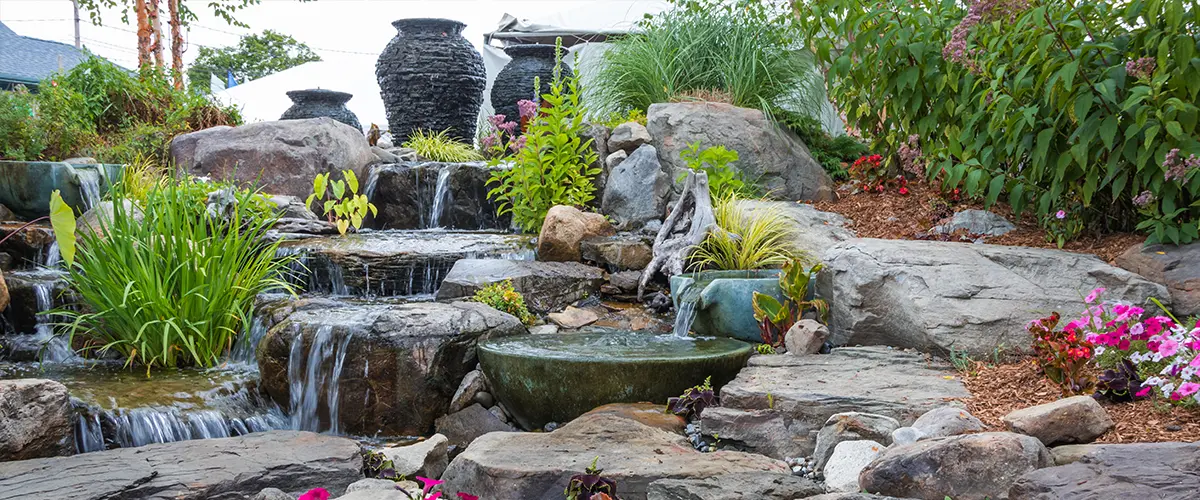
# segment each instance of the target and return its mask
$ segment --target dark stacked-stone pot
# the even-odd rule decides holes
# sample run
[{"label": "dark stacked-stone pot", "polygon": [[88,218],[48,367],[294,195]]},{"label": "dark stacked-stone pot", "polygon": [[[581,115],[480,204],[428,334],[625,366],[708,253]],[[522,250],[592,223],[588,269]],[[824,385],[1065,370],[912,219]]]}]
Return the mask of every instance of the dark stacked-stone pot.
[{"label": "dark stacked-stone pot", "polygon": [[352,98],[352,94],[323,89],[292,90],[285,94],[295,103],[281,115],[280,120],[289,120],[328,117],[351,126],[362,132],[361,125],[355,114],[344,106]]},{"label": "dark stacked-stone pot", "polygon": [[[504,114],[509,121],[518,121],[519,112],[517,104],[518,100],[534,100],[534,78],[540,79],[539,96],[549,92],[554,70],[556,49],[555,45],[531,44],[520,44],[504,47],[505,53],[513,59],[500,71],[495,80],[491,92],[491,101],[496,114]],[[573,75],[570,69],[564,64],[561,69],[565,78]]]},{"label": "dark stacked-stone pot", "polygon": [[418,130],[439,131],[448,130],[449,136],[465,142],[473,142],[486,79],[482,57],[461,34],[465,25],[456,20],[418,18],[397,20],[391,24],[399,31],[378,58],[376,72],[391,132],[398,145]]}]

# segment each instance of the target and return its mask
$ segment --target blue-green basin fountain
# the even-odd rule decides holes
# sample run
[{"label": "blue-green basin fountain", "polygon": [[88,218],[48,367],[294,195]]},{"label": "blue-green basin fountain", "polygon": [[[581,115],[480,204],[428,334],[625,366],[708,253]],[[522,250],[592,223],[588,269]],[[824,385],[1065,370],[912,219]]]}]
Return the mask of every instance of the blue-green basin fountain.
[{"label": "blue-green basin fountain", "polygon": [[783,300],[782,291],[779,286],[779,270],[775,270],[709,271],[676,275],[670,278],[671,295],[679,318],[676,324],[678,329],[688,329],[687,322],[691,319],[690,329],[698,335],[707,336],[730,337],[750,342],[761,342],[760,328],[753,316],[753,291]]},{"label": "blue-green basin fountain", "polygon": [[550,422],[564,423],[603,404],[641,402],[666,403],[668,398],[680,395],[685,389],[701,383],[711,375],[713,387],[719,387],[730,381],[745,364],[752,351],[750,344],[726,338],[690,338],[619,331],[591,333],[528,335],[490,340],[478,345],[478,352],[483,370],[495,395],[505,406],[520,425],[527,429],[537,429]]},{"label": "blue-green basin fountain", "polygon": [[32,162],[0,161],[0,202],[18,215],[30,219],[48,215],[51,193],[58,189],[65,202],[81,214],[90,203],[95,203],[106,190],[109,184],[119,179],[124,166],[115,164],[71,164],[59,162]]}]

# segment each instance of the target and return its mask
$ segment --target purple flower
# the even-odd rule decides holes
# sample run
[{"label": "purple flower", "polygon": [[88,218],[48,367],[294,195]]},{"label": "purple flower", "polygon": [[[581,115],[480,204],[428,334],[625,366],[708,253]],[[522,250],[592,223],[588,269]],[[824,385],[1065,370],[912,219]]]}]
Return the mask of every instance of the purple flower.
[{"label": "purple flower", "polygon": [[534,117],[536,115],[538,104],[529,100],[520,100],[517,102],[519,113],[519,117],[522,119],[526,119]]},{"label": "purple flower", "polygon": [[1154,195],[1149,190],[1145,190],[1132,200],[1134,204],[1139,207],[1145,207],[1153,203],[1156,199]]},{"label": "purple flower", "polygon": [[1179,153],[1179,149],[1175,148],[1168,152],[1161,167],[1165,168],[1164,179],[1168,181],[1176,181],[1183,182],[1190,170],[1200,168],[1200,159],[1194,155],[1190,155],[1186,160],[1181,159]]},{"label": "purple flower", "polygon": [[489,149],[495,147],[498,143],[500,139],[496,133],[493,133],[486,136],[481,139],[481,144],[485,149]]},{"label": "purple flower", "polygon": [[1126,69],[1127,75],[1133,78],[1138,79],[1144,78],[1149,80],[1156,68],[1156,62],[1154,58],[1150,57],[1142,57],[1137,59],[1128,61],[1126,65]]},{"label": "purple flower", "polygon": [[920,176],[924,173],[924,163],[920,160],[923,154],[919,144],[919,136],[914,134],[909,136],[907,142],[899,146],[898,152],[901,162],[901,166],[903,170],[912,174]]},{"label": "purple flower", "polygon": [[509,134],[510,136],[515,134],[515,132],[518,126],[518,123],[513,121],[509,121],[498,125],[499,129]]},{"label": "purple flower", "polygon": [[952,31],[950,39],[943,48],[942,54],[945,59],[962,65],[973,73],[979,74],[983,71],[973,58],[981,52],[977,49],[969,49],[967,41],[971,30],[980,23],[1000,19],[1007,18],[1010,22],[1015,20],[1018,14],[1028,8],[1029,0],[978,0],[968,6],[968,13]]},{"label": "purple flower", "polygon": [[505,115],[501,114],[495,114],[488,118],[489,123],[494,127],[499,128],[506,120]]},{"label": "purple flower", "polygon": [[521,136],[515,140],[511,141],[509,145],[509,149],[514,153],[518,152],[525,147],[526,143],[526,136]]},{"label": "purple flower", "polygon": [[1064,210],[1059,210],[1055,215],[1056,218],[1062,220],[1060,219],[1065,219],[1065,218],[1067,214]]}]

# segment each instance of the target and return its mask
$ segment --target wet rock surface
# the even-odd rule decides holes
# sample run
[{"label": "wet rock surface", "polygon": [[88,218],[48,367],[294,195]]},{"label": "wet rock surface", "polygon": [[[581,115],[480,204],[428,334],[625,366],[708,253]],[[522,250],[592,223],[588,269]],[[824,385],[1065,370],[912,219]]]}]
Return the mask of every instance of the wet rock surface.
[{"label": "wet rock surface", "polygon": [[560,309],[587,296],[596,294],[604,281],[602,270],[576,262],[554,262],[520,261],[493,259],[464,259],[456,262],[443,281],[437,293],[439,301],[473,296],[475,292],[490,284],[511,280],[515,290],[522,294],[531,312],[542,314]]},{"label": "wet rock surface", "polygon": [[497,205],[487,198],[487,183],[492,171],[482,162],[467,163],[410,162],[375,166],[369,178],[365,178],[363,191],[378,210],[378,214],[367,219],[367,226],[376,229],[421,229],[437,227],[453,229],[481,230],[485,229],[504,230],[511,225],[511,215],[497,216]]}]

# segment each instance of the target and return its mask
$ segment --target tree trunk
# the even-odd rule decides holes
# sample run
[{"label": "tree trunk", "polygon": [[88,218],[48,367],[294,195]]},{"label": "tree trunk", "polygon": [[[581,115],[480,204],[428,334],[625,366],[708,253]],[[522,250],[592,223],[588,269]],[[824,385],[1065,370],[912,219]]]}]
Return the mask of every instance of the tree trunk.
[{"label": "tree trunk", "polygon": [[183,45],[183,38],[178,6],[179,0],[167,0],[169,13],[169,22],[171,33],[172,72],[174,87],[179,90],[183,90],[183,65],[182,61]]},{"label": "tree trunk", "polygon": [[147,0],[136,0],[135,5],[135,9],[137,20],[137,34],[138,40],[137,44],[138,60],[139,67],[143,67],[150,64],[151,25],[148,17]]},{"label": "tree trunk", "polygon": [[160,69],[164,68],[164,48],[162,38],[162,27],[160,17],[160,5],[159,0],[147,0],[147,11],[150,24],[152,37],[151,48],[155,63],[155,67]]}]

